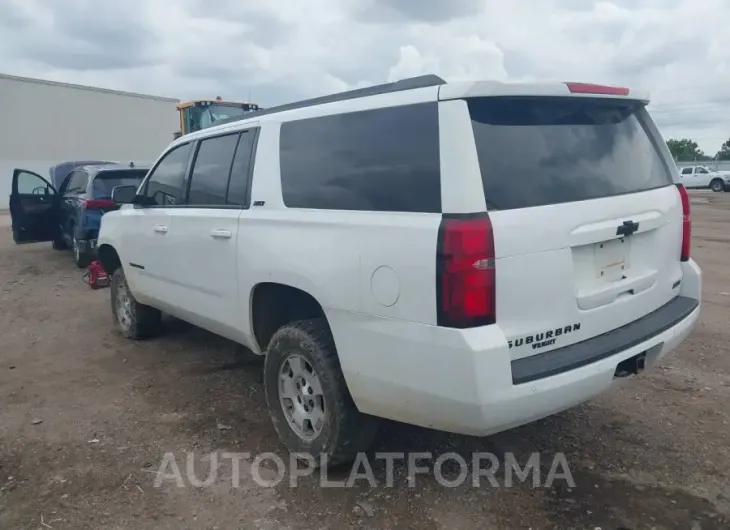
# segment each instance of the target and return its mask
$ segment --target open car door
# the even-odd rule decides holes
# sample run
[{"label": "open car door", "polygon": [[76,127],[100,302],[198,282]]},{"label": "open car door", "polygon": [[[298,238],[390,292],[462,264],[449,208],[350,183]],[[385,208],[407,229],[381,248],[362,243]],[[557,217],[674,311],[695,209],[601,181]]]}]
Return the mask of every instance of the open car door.
[{"label": "open car door", "polygon": [[59,217],[60,205],[56,189],[45,179],[32,171],[21,169],[14,169],[9,204],[12,222],[13,237],[16,244],[56,240],[60,230]]}]

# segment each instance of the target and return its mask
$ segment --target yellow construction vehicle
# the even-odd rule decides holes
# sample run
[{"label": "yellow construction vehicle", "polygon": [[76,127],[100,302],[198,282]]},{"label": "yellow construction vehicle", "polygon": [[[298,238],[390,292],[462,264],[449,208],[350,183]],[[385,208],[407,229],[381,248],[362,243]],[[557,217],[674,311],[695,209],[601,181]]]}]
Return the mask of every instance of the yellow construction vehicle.
[{"label": "yellow construction vehicle", "polygon": [[253,103],[225,101],[218,97],[214,100],[195,100],[185,101],[177,104],[180,121],[180,130],[174,133],[174,138],[178,138],[183,135],[215,125],[222,120],[226,120],[230,121],[239,117],[244,118],[247,113],[256,111],[261,109],[258,105]]}]

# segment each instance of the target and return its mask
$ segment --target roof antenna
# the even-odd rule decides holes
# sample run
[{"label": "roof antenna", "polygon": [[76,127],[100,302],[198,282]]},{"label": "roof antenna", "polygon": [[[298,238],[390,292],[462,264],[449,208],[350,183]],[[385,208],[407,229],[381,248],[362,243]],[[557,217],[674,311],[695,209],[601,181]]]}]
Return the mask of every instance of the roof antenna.
[{"label": "roof antenna", "polygon": [[133,161],[129,163],[129,167],[131,168],[134,168],[135,166]]}]

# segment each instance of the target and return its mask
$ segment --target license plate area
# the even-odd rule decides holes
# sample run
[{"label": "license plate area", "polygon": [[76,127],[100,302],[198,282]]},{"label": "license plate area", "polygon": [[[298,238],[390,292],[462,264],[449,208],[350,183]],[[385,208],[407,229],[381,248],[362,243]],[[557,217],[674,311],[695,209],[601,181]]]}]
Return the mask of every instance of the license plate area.
[{"label": "license plate area", "polygon": [[594,244],[594,258],[596,274],[596,278],[605,281],[612,282],[621,280],[625,278],[625,273],[629,268],[630,264],[629,260],[630,254],[631,239],[625,237]]}]

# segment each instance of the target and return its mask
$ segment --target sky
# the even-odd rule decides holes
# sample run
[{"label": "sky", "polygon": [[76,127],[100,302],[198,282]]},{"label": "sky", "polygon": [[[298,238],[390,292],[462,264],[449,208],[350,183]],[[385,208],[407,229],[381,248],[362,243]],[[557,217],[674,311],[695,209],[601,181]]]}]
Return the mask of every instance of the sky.
[{"label": "sky", "polygon": [[508,81],[554,80],[605,83],[647,89],[653,94],[650,109],[665,138],[690,136],[710,155],[730,136],[730,0],[159,0],[0,0],[0,72],[4,73],[185,99],[215,97],[254,101],[264,107],[432,72],[448,80],[489,79]]}]

